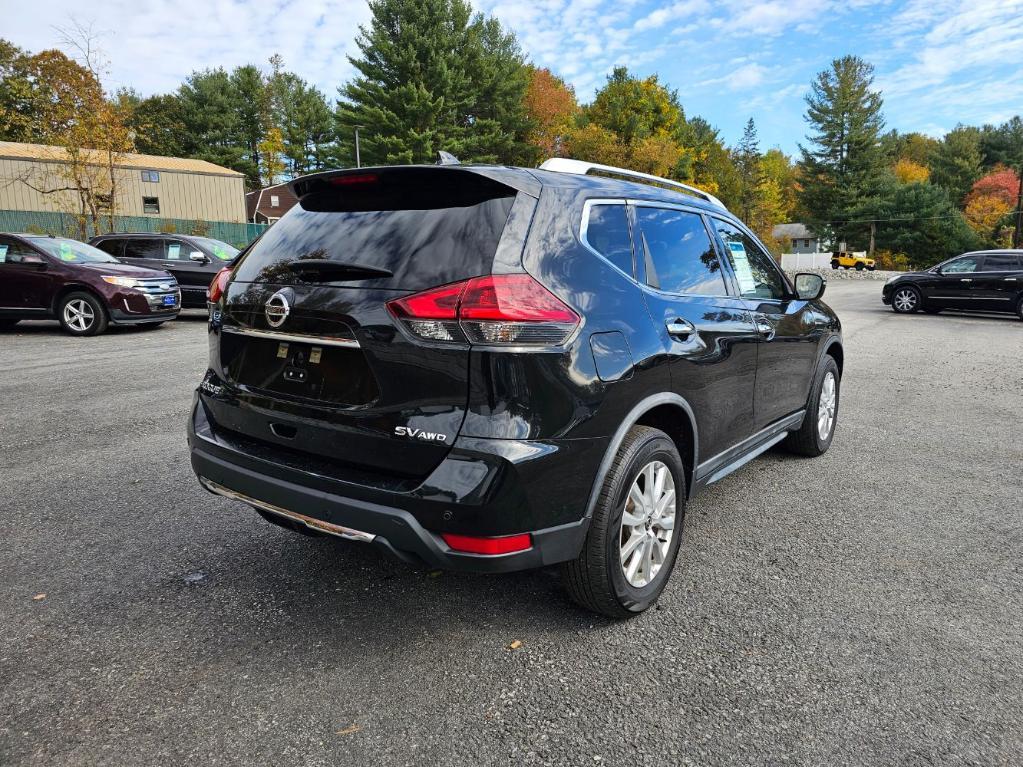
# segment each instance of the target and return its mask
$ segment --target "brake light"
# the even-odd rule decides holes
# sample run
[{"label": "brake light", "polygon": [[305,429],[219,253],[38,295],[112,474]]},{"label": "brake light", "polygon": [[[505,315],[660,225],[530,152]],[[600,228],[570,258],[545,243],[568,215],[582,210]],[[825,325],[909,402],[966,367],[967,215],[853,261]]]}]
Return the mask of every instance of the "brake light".
[{"label": "brake light", "polygon": [[224,294],[226,290],[227,284],[231,275],[231,271],[230,267],[223,267],[215,276],[211,282],[207,290],[207,300],[212,303],[217,303]]},{"label": "brake light", "polygon": [[575,312],[528,274],[508,274],[480,277],[431,289],[389,302],[388,308],[416,337],[432,341],[494,345],[561,345],[568,339],[579,323],[579,317]]},{"label": "brake light", "polygon": [[531,535],[527,533],[497,537],[479,537],[444,533],[440,536],[453,551],[487,555],[497,555],[525,551],[532,547]]},{"label": "brake light", "polygon": [[363,174],[341,175],[330,179],[330,183],[335,186],[350,186],[364,184],[372,184],[378,182],[378,174]]}]

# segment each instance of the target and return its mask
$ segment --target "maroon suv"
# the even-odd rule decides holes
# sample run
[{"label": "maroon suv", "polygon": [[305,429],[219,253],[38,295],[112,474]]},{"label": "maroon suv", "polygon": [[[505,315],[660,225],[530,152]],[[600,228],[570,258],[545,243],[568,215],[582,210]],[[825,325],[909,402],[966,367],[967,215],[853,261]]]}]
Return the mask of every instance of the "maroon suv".
[{"label": "maroon suv", "polygon": [[12,327],[22,319],[56,318],[68,333],[81,336],[101,334],[109,324],[154,327],[178,315],[181,301],[178,284],[168,272],[124,264],[95,247],[71,239],[22,234],[0,234],[0,329]]}]

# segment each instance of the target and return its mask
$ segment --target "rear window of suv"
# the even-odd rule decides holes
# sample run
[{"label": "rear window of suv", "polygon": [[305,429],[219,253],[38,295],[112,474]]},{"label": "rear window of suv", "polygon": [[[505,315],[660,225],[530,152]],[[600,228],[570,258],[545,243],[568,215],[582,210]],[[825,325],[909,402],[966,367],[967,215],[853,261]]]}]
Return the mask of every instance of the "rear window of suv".
[{"label": "rear window of suv", "polygon": [[424,169],[407,169],[332,177],[316,183],[300,202],[268,229],[238,263],[235,281],[299,284],[305,280],[288,266],[298,259],[322,259],[388,270],[394,276],[357,281],[360,286],[418,290],[489,273],[516,191],[474,173]]}]

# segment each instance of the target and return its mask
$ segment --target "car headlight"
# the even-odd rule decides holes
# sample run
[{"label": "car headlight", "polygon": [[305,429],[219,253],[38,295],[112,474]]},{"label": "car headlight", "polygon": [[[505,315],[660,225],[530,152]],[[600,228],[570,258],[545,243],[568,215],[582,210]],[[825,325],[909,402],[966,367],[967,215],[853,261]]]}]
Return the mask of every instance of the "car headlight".
[{"label": "car headlight", "polygon": [[116,285],[129,288],[135,288],[140,287],[141,283],[137,279],[118,276],[107,275],[102,276],[102,280],[110,284]]}]

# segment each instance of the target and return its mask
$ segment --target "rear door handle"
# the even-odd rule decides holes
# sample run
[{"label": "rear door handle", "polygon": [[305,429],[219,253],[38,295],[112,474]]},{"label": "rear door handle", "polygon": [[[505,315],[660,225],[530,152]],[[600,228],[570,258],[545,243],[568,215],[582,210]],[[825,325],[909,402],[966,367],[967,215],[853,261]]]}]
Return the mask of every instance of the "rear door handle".
[{"label": "rear door handle", "polygon": [[1013,277],[1009,277],[1005,278],[1005,281],[1009,281],[1013,282],[1017,281],[1017,278]]},{"label": "rear door handle", "polygon": [[972,278],[961,278],[960,282],[971,282],[973,281]]},{"label": "rear door handle", "polygon": [[665,325],[669,335],[678,337],[685,338],[696,333],[696,327],[690,322],[681,318],[677,318],[672,321],[667,321]]}]

